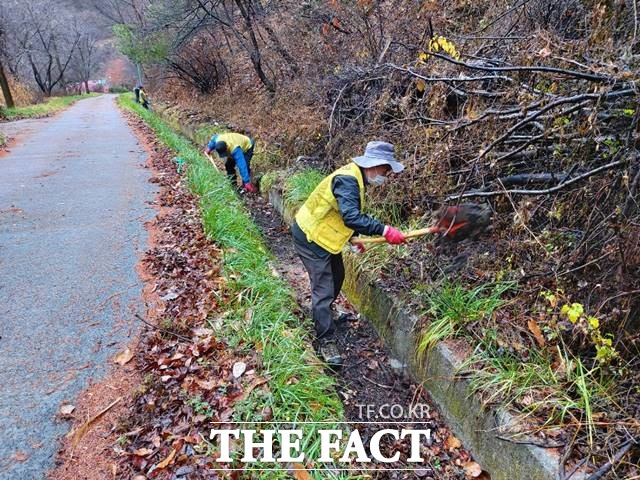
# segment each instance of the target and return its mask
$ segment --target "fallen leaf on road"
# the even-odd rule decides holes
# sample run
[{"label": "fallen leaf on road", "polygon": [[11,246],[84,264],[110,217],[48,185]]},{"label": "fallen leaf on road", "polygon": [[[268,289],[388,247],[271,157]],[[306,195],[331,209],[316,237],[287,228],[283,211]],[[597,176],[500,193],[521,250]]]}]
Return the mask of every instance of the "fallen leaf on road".
[{"label": "fallen leaf on road", "polygon": [[173,300],[177,298],[178,298],[179,295],[177,293],[173,292],[170,292],[165,295],[160,297],[161,300],[166,301]]},{"label": "fallen leaf on road", "polygon": [[206,337],[211,335],[215,332],[211,329],[205,328],[197,328],[192,330],[193,334],[199,337]]},{"label": "fallen leaf on road", "polygon": [[17,452],[13,454],[11,458],[16,461],[23,462],[27,460],[28,456],[25,452]]},{"label": "fallen leaf on road", "polygon": [[176,450],[172,449],[168,456],[161,462],[157,465],[156,469],[163,469],[170,465],[172,462],[176,454]]},{"label": "fallen leaf on road", "polygon": [[479,477],[482,473],[482,469],[480,465],[476,462],[470,461],[471,462],[467,462],[463,465],[465,472],[465,474],[470,477],[475,478]]},{"label": "fallen leaf on road", "polygon": [[148,448],[141,448],[134,451],[134,454],[140,456],[147,456],[153,453],[153,450]]},{"label": "fallen leaf on road", "polygon": [[213,380],[206,381],[200,380],[196,380],[196,384],[200,387],[205,390],[211,390],[217,386],[218,384],[219,383]]},{"label": "fallen leaf on road", "polygon": [[75,409],[75,406],[70,404],[65,404],[60,407],[60,414],[64,416],[68,416],[72,414],[72,413]]},{"label": "fallen leaf on road", "polygon": [[77,429],[70,432],[66,437],[73,437],[72,444],[74,448],[82,438],[100,418],[118,403],[123,399],[120,397],[117,399],[101,411],[88,420]]},{"label": "fallen leaf on road", "polygon": [[239,361],[241,362],[236,362],[233,366],[232,373],[235,378],[239,378],[245,372],[247,367],[246,363]]},{"label": "fallen leaf on road", "polygon": [[125,350],[119,353],[115,356],[115,363],[117,363],[122,366],[129,362],[133,357],[133,354],[129,348],[126,348]]}]

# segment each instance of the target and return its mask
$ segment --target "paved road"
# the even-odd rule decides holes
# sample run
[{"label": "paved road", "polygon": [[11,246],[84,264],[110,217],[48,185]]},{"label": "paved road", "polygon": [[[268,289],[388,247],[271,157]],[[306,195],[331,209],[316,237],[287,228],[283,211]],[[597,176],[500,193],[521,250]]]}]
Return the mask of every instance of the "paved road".
[{"label": "paved road", "polygon": [[[115,105],[115,96],[106,95],[81,101],[54,118],[0,124],[0,131],[24,132],[9,154],[0,157],[0,479],[17,480],[43,479],[47,469],[52,467],[57,446],[56,438],[68,431],[68,424],[54,420],[60,404],[71,400],[94,378],[104,373],[108,358],[127,343],[135,325],[131,312],[142,309],[140,297],[141,285],[134,268],[147,242],[143,223],[154,215],[147,201],[153,198],[153,187],[148,182],[148,172],[141,167],[147,157]],[[16,455],[27,454],[26,461],[16,461]]]}]

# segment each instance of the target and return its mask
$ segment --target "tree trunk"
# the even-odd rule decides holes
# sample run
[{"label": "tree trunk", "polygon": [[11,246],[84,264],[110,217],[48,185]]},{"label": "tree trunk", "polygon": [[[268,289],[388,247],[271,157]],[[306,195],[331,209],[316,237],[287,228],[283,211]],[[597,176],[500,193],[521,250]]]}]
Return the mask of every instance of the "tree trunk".
[{"label": "tree trunk", "polygon": [[236,4],[240,10],[241,14],[244,19],[248,34],[253,48],[250,54],[250,58],[255,71],[261,81],[271,96],[275,94],[276,86],[267,76],[262,67],[262,62],[259,45],[254,31],[251,16],[240,0],[236,0]]},{"label": "tree trunk", "polygon": [[7,108],[12,108],[15,106],[6,75],[5,75],[2,63],[0,62],[0,84]]},{"label": "tree trunk", "polygon": [[85,80],[85,85],[86,93],[88,94],[90,93],[88,80]]}]

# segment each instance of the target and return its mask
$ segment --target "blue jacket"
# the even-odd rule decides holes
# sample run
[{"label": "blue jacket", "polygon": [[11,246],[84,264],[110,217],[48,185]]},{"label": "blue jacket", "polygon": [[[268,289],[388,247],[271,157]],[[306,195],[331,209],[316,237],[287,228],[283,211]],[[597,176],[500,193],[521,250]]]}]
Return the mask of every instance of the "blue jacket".
[{"label": "blue jacket", "polygon": [[[243,183],[250,183],[250,177],[248,168],[243,149],[239,146],[237,146],[231,151],[231,155],[234,160],[237,167],[240,173]],[[215,134],[211,139],[208,145],[208,149],[212,152],[215,148],[215,145],[218,140],[219,135]],[[253,147],[253,141],[252,144]]]}]

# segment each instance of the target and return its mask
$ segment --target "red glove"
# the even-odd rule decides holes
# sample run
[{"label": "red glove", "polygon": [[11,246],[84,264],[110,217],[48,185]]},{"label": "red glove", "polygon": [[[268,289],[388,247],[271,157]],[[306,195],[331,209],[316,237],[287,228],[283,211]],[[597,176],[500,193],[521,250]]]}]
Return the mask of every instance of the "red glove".
[{"label": "red glove", "polygon": [[401,244],[405,242],[405,237],[403,233],[395,228],[390,226],[386,226],[383,234],[388,243],[393,244]]},{"label": "red glove", "polygon": [[247,192],[252,193],[258,193],[258,190],[252,183],[248,182],[243,184],[243,187]]},{"label": "red glove", "polygon": [[351,250],[355,253],[361,254],[365,252],[366,250],[364,243],[360,242],[356,242],[358,243],[352,243],[351,248]]}]

